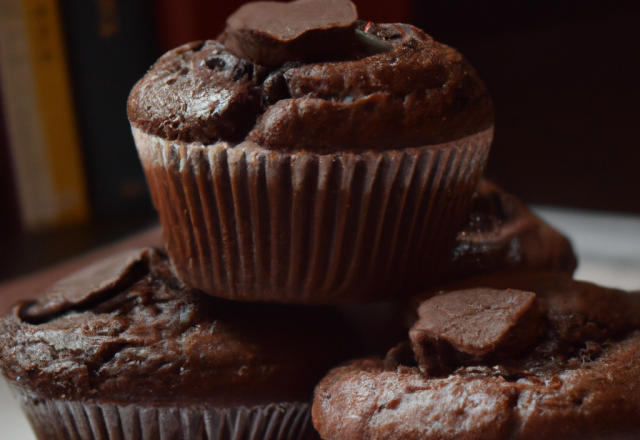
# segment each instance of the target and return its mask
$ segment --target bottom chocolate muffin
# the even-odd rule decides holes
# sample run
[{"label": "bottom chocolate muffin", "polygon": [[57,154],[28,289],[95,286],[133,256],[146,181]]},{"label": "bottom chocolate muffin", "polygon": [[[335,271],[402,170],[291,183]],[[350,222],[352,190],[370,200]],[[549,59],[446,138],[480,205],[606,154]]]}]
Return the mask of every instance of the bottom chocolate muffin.
[{"label": "bottom chocolate muffin", "polygon": [[35,302],[20,304],[14,308],[13,315],[0,320],[0,369],[26,413],[38,439],[289,439],[318,438],[310,422],[310,402],[314,386],[327,370],[352,352],[350,331],[333,309],[238,303],[213,298],[201,292],[185,287],[174,275],[168,260],[161,251],[148,248],[129,251],[98,263],[59,282]]},{"label": "bottom chocolate muffin", "polygon": [[324,440],[379,439],[590,439],[637,439],[640,429],[640,300],[635,295],[576,281],[563,274],[539,274],[510,280],[494,280],[497,289],[488,284],[474,284],[483,287],[449,291],[422,302],[418,311],[419,318],[410,331],[408,341],[391,350],[385,359],[375,358],[363,359],[332,370],[316,388],[312,420]]}]

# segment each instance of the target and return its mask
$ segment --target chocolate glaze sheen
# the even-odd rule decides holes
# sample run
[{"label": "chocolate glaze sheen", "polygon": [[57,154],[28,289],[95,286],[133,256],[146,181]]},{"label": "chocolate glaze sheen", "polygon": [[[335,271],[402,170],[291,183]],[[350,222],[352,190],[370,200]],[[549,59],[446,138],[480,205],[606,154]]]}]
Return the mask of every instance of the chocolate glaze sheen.
[{"label": "chocolate glaze sheen", "polygon": [[[215,41],[188,44],[165,54],[135,86],[129,98],[128,113],[132,125],[148,133],[170,140],[211,144],[221,141],[237,143],[247,139],[265,148],[291,151],[332,152],[411,148],[448,142],[489,129],[493,124],[493,107],[487,90],[467,61],[456,51],[435,41],[421,30],[406,24],[374,24],[360,21],[350,24],[351,16],[338,14],[348,2],[333,0],[301,0],[289,4],[266,6],[262,3],[246,5],[230,17],[227,30]],[[315,4],[339,5],[334,12],[341,16],[331,28],[299,21],[295,8]],[[265,8],[288,8],[297,25],[293,27],[291,41],[280,24],[269,27],[253,16]],[[327,59],[317,62],[291,55],[279,56],[283,52],[269,47],[286,42],[304,45],[304,53],[314,54],[314,47],[338,47],[333,52],[310,56]],[[342,43],[328,45],[335,30],[340,30]]]},{"label": "chocolate glaze sheen", "polygon": [[225,46],[228,51],[239,57],[248,59],[257,64],[277,67],[289,61],[309,62],[336,59],[350,55],[356,42],[354,33],[357,14],[355,5],[347,0],[299,0],[288,3],[272,2],[256,2],[245,4],[227,19],[227,27],[224,38]]},{"label": "chocolate glaze sheen", "polygon": [[509,289],[503,291],[479,288],[454,292],[444,295],[437,296],[423,303],[418,310],[420,318],[413,326],[410,335],[417,358],[421,358],[419,352],[429,352],[435,340],[437,346],[447,345],[454,351],[471,356],[480,357],[497,354],[507,356],[513,356],[527,348],[536,341],[543,329],[534,293]]},{"label": "chocolate glaze sheen", "polygon": [[261,111],[261,89],[259,80],[261,70],[251,63],[228,54],[222,45],[214,41],[190,43],[175,49],[162,56],[134,88],[128,100],[128,110],[131,123],[144,131],[170,140],[199,141],[208,144],[220,140],[241,141],[253,126],[257,116]]}]

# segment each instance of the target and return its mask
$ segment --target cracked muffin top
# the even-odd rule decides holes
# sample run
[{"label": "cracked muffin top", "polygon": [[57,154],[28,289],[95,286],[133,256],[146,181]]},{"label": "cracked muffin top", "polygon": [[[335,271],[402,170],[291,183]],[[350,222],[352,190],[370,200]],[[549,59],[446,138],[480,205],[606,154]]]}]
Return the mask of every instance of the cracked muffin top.
[{"label": "cracked muffin top", "polygon": [[422,302],[418,309],[418,319],[409,332],[409,340],[390,350],[385,359],[373,358],[359,360],[333,370],[317,387],[313,411],[314,424],[324,440],[404,438],[409,439],[536,439],[633,438],[640,428],[640,396],[637,392],[640,372],[640,298],[632,294],[573,280],[567,274],[549,273],[488,278],[467,283]]},{"label": "cracked muffin top", "polygon": [[95,399],[117,403],[174,404],[248,405],[309,400],[314,386],[326,371],[350,353],[350,334],[334,309],[239,303],[213,298],[199,291],[185,287],[174,275],[168,259],[161,251],[148,248],[130,251],[95,264],[57,283],[35,302],[22,303],[15,307],[12,315],[0,320],[0,370],[5,378],[46,398],[81,400]]},{"label": "cracked muffin top", "polygon": [[[187,44],[164,54],[134,88],[129,98],[128,113],[133,127],[168,140],[200,143],[207,145],[222,141],[234,144],[247,140],[269,149],[324,152],[410,148],[447,142],[490,129],[493,124],[493,107],[487,90],[467,61],[456,51],[435,41],[421,30],[407,24],[375,24],[354,20],[320,29],[305,29],[295,14],[290,20],[301,28],[299,36],[283,42],[275,38],[267,38],[247,24],[240,9],[228,22],[227,30],[216,40]],[[309,0],[299,0],[289,5],[314,2]],[[324,0],[328,3],[344,3],[344,0]],[[331,52],[316,48],[337,47]]]}]

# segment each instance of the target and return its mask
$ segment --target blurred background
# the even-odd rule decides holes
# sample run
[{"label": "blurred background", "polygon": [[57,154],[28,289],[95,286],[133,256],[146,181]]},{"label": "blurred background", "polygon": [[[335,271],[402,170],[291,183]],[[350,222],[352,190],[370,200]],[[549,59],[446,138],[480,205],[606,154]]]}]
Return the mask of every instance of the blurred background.
[{"label": "blurred background", "polygon": [[[163,52],[185,42],[216,37],[223,28],[226,17],[244,1],[223,0],[0,0],[0,281],[47,266],[157,223],[125,115],[129,90]],[[459,49],[473,64],[492,92],[496,109],[496,134],[486,176],[531,204],[631,214],[640,213],[640,147],[637,134],[640,124],[640,3],[636,0],[430,0],[356,0],[361,19],[382,22],[409,22],[420,27],[440,41]]]}]

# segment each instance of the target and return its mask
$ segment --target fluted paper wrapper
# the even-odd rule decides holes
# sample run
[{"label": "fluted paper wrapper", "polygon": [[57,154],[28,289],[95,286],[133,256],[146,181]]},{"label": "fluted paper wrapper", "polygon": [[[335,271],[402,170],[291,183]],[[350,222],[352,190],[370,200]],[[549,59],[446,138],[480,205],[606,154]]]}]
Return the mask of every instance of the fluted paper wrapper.
[{"label": "fluted paper wrapper", "polygon": [[409,293],[427,283],[438,258],[444,255],[464,217],[485,165],[493,129],[449,143],[417,148],[356,153],[317,154],[301,151],[293,153],[267,150],[248,142],[235,146],[223,143],[208,146],[166,140],[134,128],[133,132],[155,205],[159,212],[168,253],[180,278],[187,284],[213,295],[230,299],[325,304],[369,302],[395,298],[399,292]]},{"label": "fluted paper wrapper", "polygon": [[38,440],[319,440],[319,436],[313,427],[310,418],[310,403],[282,403],[260,406],[223,408],[202,406],[170,407],[159,407],[134,404],[123,406],[111,403],[58,400],[43,398],[13,385],[12,391],[21,404]]}]

